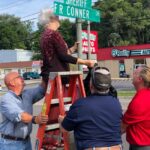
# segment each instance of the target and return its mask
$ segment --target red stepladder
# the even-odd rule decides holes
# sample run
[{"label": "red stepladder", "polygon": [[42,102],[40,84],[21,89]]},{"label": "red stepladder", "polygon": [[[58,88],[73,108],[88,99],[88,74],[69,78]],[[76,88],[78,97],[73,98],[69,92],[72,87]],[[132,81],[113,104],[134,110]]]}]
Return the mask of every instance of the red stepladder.
[{"label": "red stepladder", "polygon": [[[42,107],[42,114],[48,115],[49,119],[48,123],[44,125],[39,125],[36,138],[35,150],[52,150],[59,149],[70,150],[69,143],[69,134],[66,132],[61,132],[59,128],[58,117],[60,115],[65,116],[71,105],[75,102],[77,98],[86,96],[83,83],[82,72],[80,71],[71,71],[69,72],[51,72],[49,76],[48,86],[47,89],[43,106]],[[69,81],[67,85],[62,85],[62,78],[64,78],[65,77]]]}]

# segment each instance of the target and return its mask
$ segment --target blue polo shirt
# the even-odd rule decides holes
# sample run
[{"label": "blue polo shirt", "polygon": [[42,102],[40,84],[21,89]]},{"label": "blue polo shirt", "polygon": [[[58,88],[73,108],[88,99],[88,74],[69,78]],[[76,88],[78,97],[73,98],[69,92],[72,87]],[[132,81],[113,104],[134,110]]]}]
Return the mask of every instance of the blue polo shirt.
[{"label": "blue polo shirt", "polygon": [[122,115],[122,111],[121,106],[118,99],[109,95],[101,95],[95,94],[86,98],[82,98],[76,101],[71,107],[69,111],[64,119],[62,123],[63,128],[69,131],[70,131],[74,130],[74,134],[77,148],[78,150],[82,150],[87,148],[98,147],[111,146],[115,145],[120,144],[122,143],[121,138],[121,127],[120,129]]}]

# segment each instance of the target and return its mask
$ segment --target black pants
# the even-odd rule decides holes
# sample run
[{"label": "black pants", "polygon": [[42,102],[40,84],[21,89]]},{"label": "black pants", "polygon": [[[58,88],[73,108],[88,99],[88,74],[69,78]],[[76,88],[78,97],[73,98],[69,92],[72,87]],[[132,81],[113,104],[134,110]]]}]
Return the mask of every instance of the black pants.
[{"label": "black pants", "polygon": [[134,145],[130,145],[130,149],[128,150],[150,150],[150,146],[140,146]]}]

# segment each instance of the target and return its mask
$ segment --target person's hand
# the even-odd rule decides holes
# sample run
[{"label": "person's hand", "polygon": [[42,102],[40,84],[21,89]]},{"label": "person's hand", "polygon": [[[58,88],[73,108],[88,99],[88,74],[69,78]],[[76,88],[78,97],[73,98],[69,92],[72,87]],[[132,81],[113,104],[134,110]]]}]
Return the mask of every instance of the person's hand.
[{"label": "person's hand", "polygon": [[74,51],[73,52],[78,49],[78,44],[79,46],[80,42],[75,42],[73,48]]},{"label": "person's hand", "polygon": [[61,124],[64,119],[65,116],[59,115],[58,120],[60,126],[60,130],[63,132],[67,132],[68,131],[64,129]]},{"label": "person's hand", "polygon": [[59,115],[58,120],[59,124],[60,123],[63,121],[64,117],[65,116]]},{"label": "person's hand", "polygon": [[94,65],[96,62],[96,60],[85,60],[78,58],[77,61],[78,64],[86,65],[87,66],[90,68],[94,67]]},{"label": "person's hand", "polygon": [[72,47],[68,49],[68,54],[71,54],[77,50],[78,46],[80,43],[81,42],[75,42],[73,46]]},{"label": "person's hand", "polygon": [[86,60],[86,65],[90,68],[94,67],[94,64],[97,62],[94,60]]},{"label": "person's hand", "polygon": [[36,115],[35,122],[38,124],[46,124],[48,120],[48,115],[44,115],[40,114],[37,116]]},{"label": "person's hand", "polygon": [[26,112],[22,112],[21,115],[21,121],[25,123],[27,123],[31,122],[32,118],[32,115]]}]

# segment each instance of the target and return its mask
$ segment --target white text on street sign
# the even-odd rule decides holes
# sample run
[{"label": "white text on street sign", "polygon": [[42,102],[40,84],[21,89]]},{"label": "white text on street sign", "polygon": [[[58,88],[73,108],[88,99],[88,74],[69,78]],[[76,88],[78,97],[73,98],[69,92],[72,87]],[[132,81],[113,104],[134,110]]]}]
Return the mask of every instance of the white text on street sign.
[{"label": "white text on street sign", "polygon": [[91,8],[92,2],[91,0],[64,0],[64,3],[67,5],[71,5],[76,7],[87,8]]},{"label": "white text on street sign", "polygon": [[78,18],[82,19],[96,22],[100,22],[100,14],[98,10],[84,8],[71,6],[72,5],[67,5],[62,3],[56,2],[54,2],[54,11],[56,15],[65,16],[67,17]]}]

